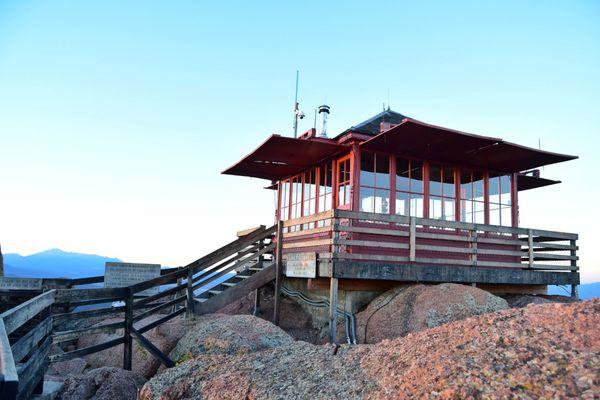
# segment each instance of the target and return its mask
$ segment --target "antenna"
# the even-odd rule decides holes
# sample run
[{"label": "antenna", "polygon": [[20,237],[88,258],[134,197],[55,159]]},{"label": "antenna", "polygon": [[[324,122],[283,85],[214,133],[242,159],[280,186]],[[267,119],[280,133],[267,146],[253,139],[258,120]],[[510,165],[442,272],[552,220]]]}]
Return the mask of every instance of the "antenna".
[{"label": "antenna", "polygon": [[302,119],[303,117],[304,119],[304,114],[303,112],[299,110],[298,96],[299,78],[299,70],[297,70],[296,73],[295,94],[294,107],[293,112],[294,110],[294,120],[293,124],[294,134],[294,138],[298,137],[297,136],[298,124],[298,118]]}]

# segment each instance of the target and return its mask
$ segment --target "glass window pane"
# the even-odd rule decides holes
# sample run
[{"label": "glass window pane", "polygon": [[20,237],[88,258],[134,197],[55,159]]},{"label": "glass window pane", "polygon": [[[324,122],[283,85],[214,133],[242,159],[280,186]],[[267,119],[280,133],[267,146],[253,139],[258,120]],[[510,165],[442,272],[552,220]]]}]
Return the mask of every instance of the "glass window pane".
[{"label": "glass window pane", "polygon": [[461,179],[460,186],[460,198],[467,200],[473,199],[472,171],[467,171],[462,170],[460,175]]},{"label": "glass window pane", "polygon": [[473,201],[469,200],[461,200],[461,208],[460,210],[461,216],[460,220],[463,222],[467,222],[470,223],[474,222],[473,203]]},{"label": "glass window pane", "polygon": [[390,191],[385,189],[376,189],[375,194],[375,212],[380,213],[388,214],[389,212],[390,195]]},{"label": "glass window pane", "polygon": [[499,177],[491,177],[490,175],[489,182],[489,202],[492,203],[500,203],[500,194],[499,196],[500,191],[499,189],[500,181]]},{"label": "glass window pane", "polygon": [[418,161],[411,160],[410,163],[411,170],[410,173],[410,191],[414,193],[424,193],[423,182],[423,175],[422,162]]},{"label": "glass window pane", "polygon": [[429,213],[430,218],[442,219],[442,201],[441,197],[431,196],[430,195],[429,204]]},{"label": "glass window pane", "polygon": [[410,216],[415,217],[421,218],[423,217],[424,203],[423,195],[419,194],[411,193],[410,198]]},{"label": "glass window pane", "polygon": [[377,154],[375,158],[376,164],[376,186],[380,188],[384,188],[389,189],[390,185],[389,164],[389,156],[385,155]]},{"label": "glass window pane", "polygon": [[409,191],[410,165],[410,161],[400,158],[396,158],[396,189],[400,191],[408,192]]},{"label": "glass window pane", "polygon": [[396,214],[407,216],[411,215],[410,214],[409,202],[410,198],[409,194],[405,192],[396,192],[396,200],[395,202]]},{"label": "glass window pane", "polygon": [[490,203],[489,208],[490,206],[490,224],[493,225],[499,225],[501,224],[500,213],[500,205],[495,203]]},{"label": "glass window pane", "polygon": [[475,171],[473,173],[473,198],[479,201],[484,201],[484,183],[483,172]]},{"label": "glass window pane", "polygon": [[360,158],[361,164],[360,180],[360,184],[366,186],[375,186],[375,157],[373,153],[361,152]]},{"label": "glass window pane", "polygon": [[501,196],[500,203],[506,205],[510,205],[511,203],[511,189],[510,191],[511,181],[510,176],[506,175],[500,177],[500,182]]},{"label": "glass window pane", "polygon": [[441,173],[441,169],[439,166],[431,164],[430,167],[430,194],[436,196],[442,196],[442,190],[441,179],[442,181]]},{"label": "glass window pane", "polygon": [[443,197],[455,197],[454,174],[454,167],[443,166]]},{"label": "glass window pane", "polygon": [[453,199],[444,198],[443,200],[444,208],[444,219],[447,220],[451,220],[449,221],[455,220],[455,200]]},{"label": "glass window pane", "polygon": [[485,202],[475,201],[473,203],[474,214],[474,218],[473,223],[484,224],[485,222]]},{"label": "glass window pane", "polygon": [[500,218],[501,216],[501,225],[504,226],[512,226],[512,217],[511,206],[501,205]]},{"label": "glass window pane", "polygon": [[375,208],[374,204],[374,198],[375,194],[374,189],[365,187],[361,187],[360,194],[360,210],[367,212],[374,212]]}]

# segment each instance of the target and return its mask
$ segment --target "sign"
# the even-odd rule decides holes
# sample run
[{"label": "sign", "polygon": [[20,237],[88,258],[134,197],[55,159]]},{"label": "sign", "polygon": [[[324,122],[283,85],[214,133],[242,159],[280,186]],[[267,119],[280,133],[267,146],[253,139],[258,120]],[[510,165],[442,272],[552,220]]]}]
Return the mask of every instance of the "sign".
[{"label": "sign", "polygon": [[0,277],[0,290],[42,290],[42,279],[38,278],[22,278],[4,277]]},{"label": "sign", "polygon": [[316,252],[308,252],[304,253],[290,253],[285,255],[286,263],[286,277],[311,278],[316,278],[317,262],[316,264],[317,257]]},{"label": "sign", "polygon": [[[105,262],[105,269],[104,284],[106,288],[123,287],[130,286],[137,283],[155,278],[160,276],[161,264],[155,264],[123,263],[119,262]],[[138,295],[149,296],[159,293],[159,286],[157,286],[136,294]]]}]

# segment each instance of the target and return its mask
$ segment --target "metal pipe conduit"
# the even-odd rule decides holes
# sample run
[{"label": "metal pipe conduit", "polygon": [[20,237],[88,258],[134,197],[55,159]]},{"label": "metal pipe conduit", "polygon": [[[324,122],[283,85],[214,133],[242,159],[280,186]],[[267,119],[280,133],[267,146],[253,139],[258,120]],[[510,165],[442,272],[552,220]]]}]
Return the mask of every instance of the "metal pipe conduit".
[{"label": "metal pipe conduit", "polygon": [[[356,319],[354,314],[341,309],[337,307],[337,313],[343,316],[345,320],[346,336],[347,343],[353,345],[357,344],[356,337]],[[282,293],[289,297],[296,298],[311,306],[319,308],[328,308],[330,305],[329,300],[317,300],[311,299],[301,292],[294,291],[282,285]]]}]

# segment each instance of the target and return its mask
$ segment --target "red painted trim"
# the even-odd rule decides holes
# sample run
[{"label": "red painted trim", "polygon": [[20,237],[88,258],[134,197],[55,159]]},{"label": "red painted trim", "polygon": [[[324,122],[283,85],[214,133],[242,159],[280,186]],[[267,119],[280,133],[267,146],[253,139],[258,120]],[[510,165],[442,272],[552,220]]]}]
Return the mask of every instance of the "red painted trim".
[{"label": "red painted trim", "polygon": [[423,194],[423,218],[429,218],[429,191],[430,193],[429,184],[430,180],[429,179],[429,161],[424,160],[422,166],[423,164],[423,183],[424,187]]},{"label": "red painted trim", "polygon": [[490,221],[490,213],[489,192],[489,172],[484,172],[483,176],[484,178],[484,223],[489,225]]},{"label": "red painted trim", "polygon": [[396,209],[395,205],[396,201],[396,158],[394,155],[390,155],[389,160],[390,164],[389,168],[390,174],[390,204],[389,206],[390,214],[394,215],[396,213]]},{"label": "red painted trim", "polygon": [[454,199],[455,203],[455,221],[459,221],[460,223],[460,213],[461,207],[460,208],[461,199],[460,191],[461,177],[461,169],[456,167],[455,167],[453,168],[454,174],[454,183],[455,189],[454,187],[455,193]]},{"label": "red painted trim", "polygon": [[355,144],[352,146],[351,161],[351,179],[350,183],[351,199],[351,210],[359,211],[360,205],[360,173],[361,157],[360,153],[359,146]]},{"label": "red painted trim", "polygon": [[518,173],[513,173],[511,181],[511,202],[512,224],[513,227],[518,227],[519,223],[518,196]]}]

